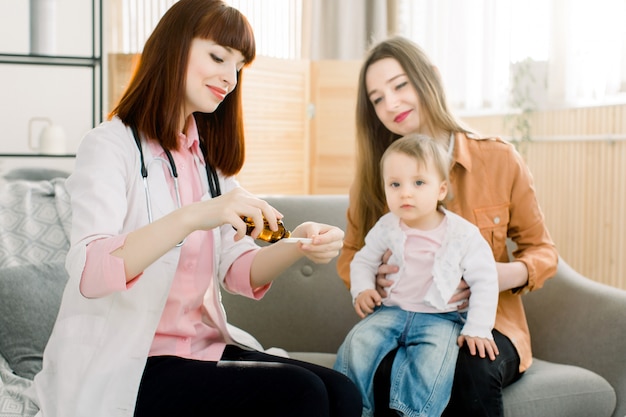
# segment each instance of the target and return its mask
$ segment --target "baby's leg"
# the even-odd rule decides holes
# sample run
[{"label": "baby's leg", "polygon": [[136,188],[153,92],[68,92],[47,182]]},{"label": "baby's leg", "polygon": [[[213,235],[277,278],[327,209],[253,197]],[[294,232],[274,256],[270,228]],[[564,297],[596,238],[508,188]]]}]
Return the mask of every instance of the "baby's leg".
[{"label": "baby's leg", "polygon": [[440,416],[449,401],[456,362],[458,354],[457,338],[460,332],[462,325],[458,319],[458,312],[437,314],[421,313],[412,313],[413,319],[407,329],[407,338],[401,341],[399,349],[393,364],[390,399],[390,408],[397,410],[408,416]]}]

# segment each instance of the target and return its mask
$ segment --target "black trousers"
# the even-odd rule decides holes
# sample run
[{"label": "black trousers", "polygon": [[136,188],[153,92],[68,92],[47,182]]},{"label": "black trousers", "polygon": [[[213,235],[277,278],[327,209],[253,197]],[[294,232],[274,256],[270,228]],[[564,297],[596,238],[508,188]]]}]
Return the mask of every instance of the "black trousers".
[{"label": "black trousers", "polygon": [[182,416],[189,417],[227,416],[232,417],[240,416],[297,417],[360,417],[362,409],[360,393],[347,377],[331,369],[295,360],[275,356],[228,345],[220,362],[198,361],[172,356],[149,357],[141,381],[134,417]]},{"label": "black trousers", "polygon": [[[494,338],[500,352],[495,361],[471,355],[466,345],[462,347],[458,356],[450,401],[442,417],[503,417],[502,389],[511,384],[520,378],[519,367],[520,360],[516,349],[508,338],[496,330],[492,331]],[[392,351],[385,357],[374,376],[375,417],[398,417],[397,411],[388,409],[392,365],[396,351]]]}]

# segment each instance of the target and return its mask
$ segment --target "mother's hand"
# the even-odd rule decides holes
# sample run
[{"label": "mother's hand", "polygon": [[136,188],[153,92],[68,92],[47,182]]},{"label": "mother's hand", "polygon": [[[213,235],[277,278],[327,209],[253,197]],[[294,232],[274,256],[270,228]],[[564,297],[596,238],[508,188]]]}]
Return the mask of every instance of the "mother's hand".
[{"label": "mother's hand", "polygon": [[471,295],[471,291],[467,282],[463,279],[461,279],[456,291],[451,298],[448,303],[452,304],[460,302],[458,309],[461,310],[467,308],[469,305],[469,299]]},{"label": "mother's hand", "polygon": [[383,256],[381,265],[379,266],[376,277],[376,289],[379,294],[382,298],[386,298],[388,289],[393,283],[393,281],[386,278],[387,274],[397,273],[399,269],[397,265],[391,265],[387,263],[392,254],[391,250],[387,250]]}]

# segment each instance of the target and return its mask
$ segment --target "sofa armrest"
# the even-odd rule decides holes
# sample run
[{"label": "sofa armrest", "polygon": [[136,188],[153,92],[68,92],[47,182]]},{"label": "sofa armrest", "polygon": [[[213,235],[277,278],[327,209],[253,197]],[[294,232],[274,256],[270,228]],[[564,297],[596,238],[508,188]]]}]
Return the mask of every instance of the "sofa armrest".
[{"label": "sofa armrest", "polygon": [[617,397],[617,404],[614,416],[626,416],[626,344],[622,341],[626,331],[626,291],[595,282],[574,271],[563,259],[559,259],[559,263],[556,275],[545,283],[544,288],[523,296],[532,338],[533,355],[538,358],[553,362],[575,365],[588,369],[604,377],[614,387]]}]

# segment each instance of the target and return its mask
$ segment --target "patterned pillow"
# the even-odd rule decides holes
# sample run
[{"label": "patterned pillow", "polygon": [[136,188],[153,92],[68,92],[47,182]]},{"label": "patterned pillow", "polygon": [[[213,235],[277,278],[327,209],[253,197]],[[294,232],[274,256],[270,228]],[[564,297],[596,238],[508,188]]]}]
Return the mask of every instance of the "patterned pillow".
[{"label": "patterned pillow", "polygon": [[37,406],[31,402],[29,398],[24,395],[24,390],[32,384],[32,381],[14,374],[5,360],[0,355],[0,417],[34,417],[38,411]]},{"label": "patterned pillow", "polygon": [[48,181],[28,181],[24,180],[8,181],[0,186],[0,267],[31,263],[60,261],[64,260],[69,246],[69,232],[71,213],[69,198],[64,187],[64,179],[59,178]]}]

